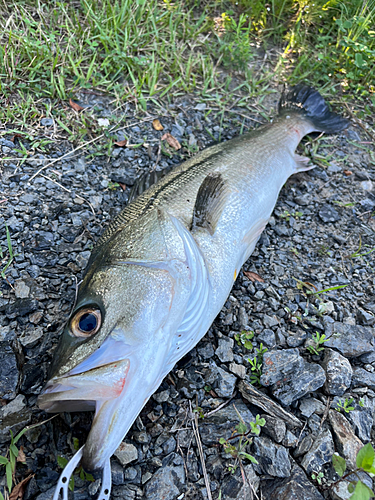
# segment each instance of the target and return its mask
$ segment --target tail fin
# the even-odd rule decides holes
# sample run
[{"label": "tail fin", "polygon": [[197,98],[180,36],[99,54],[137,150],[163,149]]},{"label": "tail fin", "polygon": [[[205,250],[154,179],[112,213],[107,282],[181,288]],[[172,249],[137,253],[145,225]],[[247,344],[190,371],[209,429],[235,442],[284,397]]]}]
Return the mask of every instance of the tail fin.
[{"label": "tail fin", "polygon": [[312,88],[302,84],[300,84],[290,89],[286,94],[284,91],[279,103],[279,115],[283,115],[289,112],[299,113],[304,115],[314,127],[316,131],[320,131],[328,133],[337,133],[343,130],[349,126],[350,122],[346,119],[337,114],[330,111],[326,102],[319,92]]}]

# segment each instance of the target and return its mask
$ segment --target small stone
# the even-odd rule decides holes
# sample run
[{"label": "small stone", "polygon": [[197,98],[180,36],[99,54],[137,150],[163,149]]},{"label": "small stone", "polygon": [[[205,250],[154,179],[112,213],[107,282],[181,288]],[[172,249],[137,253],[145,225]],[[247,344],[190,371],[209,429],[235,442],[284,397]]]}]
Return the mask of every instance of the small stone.
[{"label": "small stone", "polygon": [[51,126],[55,123],[54,122],[52,118],[42,118],[40,124],[41,122],[41,125],[46,127]]},{"label": "small stone", "polygon": [[279,323],[278,319],[274,316],[271,317],[271,316],[265,314],[262,319],[263,323],[266,328],[271,328],[271,327],[279,325]]},{"label": "small stone", "polygon": [[368,312],[361,308],[358,308],[357,313],[357,319],[362,325],[366,325],[371,326],[375,324],[375,315],[369,312]]},{"label": "small stone", "polygon": [[29,315],[29,321],[34,324],[38,324],[41,320],[42,319],[44,314],[43,311],[37,311]]},{"label": "small stone", "polygon": [[299,406],[301,412],[303,416],[308,417],[308,418],[314,413],[321,415],[323,414],[325,410],[325,406],[318,400],[314,398],[309,397],[301,400]]},{"label": "small stone", "polygon": [[314,441],[312,434],[307,434],[301,441],[298,446],[296,450],[294,452],[294,457],[297,458],[301,456],[306,454],[311,448]]},{"label": "small stone", "polygon": [[335,222],[339,220],[340,218],[339,214],[338,213],[334,208],[329,205],[325,205],[320,209],[319,214],[319,216],[323,222],[327,223],[331,222]]},{"label": "small stone", "polygon": [[264,474],[269,474],[276,477],[290,477],[291,465],[287,450],[282,446],[274,444],[268,437],[256,437],[254,440],[252,455],[258,460],[259,464],[254,466],[255,470],[259,473]]},{"label": "small stone", "polygon": [[334,323],[328,322],[325,328],[325,333],[328,340],[325,342],[324,346],[337,350],[345,357],[357,357],[363,354],[375,351],[375,329],[369,327],[353,325],[348,323],[332,322]]},{"label": "small stone", "polygon": [[206,342],[203,347],[198,347],[198,354],[201,356],[205,359],[211,359],[214,355],[214,350],[212,344],[208,342]]},{"label": "small stone", "polygon": [[159,468],[157,471],[146,484],[144,500],[175,500],[178,495],[183,491],[183,487],[185,483],[185,474],[183,466],[178,466],[176,467],[170,466]]},{"label": "small stone", "polygon": [[122,442],[115,452],[114,454],[121,464],[123,466],[124,466],[138,459],[138,451],[136,447],[132,444],[130,443]]},{"label": "small stone", "polygon": [[288,429],[287,431],[284,438],[282,442],[282,445],[287,448],[293,448],[297,446],[298,442],[298,437],[290,431]]},{"label": "small stone", "polygon": [[352,386],[355,387],[367,387],[373,390],[375,390],[375,373],[371,373],[366,370],[362,369],[364,368],[356,367],[358,368],[354,368],[353,372],[352,381]]},{"label": "small stone", "polygon": [[235,385],[237,380],[235,376],[230,374],[222,369],[218,367],[217,370],[218,380],[217,378],[217,383],[215,386],[215,390],[219,397],[226,397],[228,398],[231,397],[234,391]]},{"label": "small stone", "polygon": [[266,386],[266,387],[277,383],[281,380],[285,379],[285,377],[300,371],[303,365],[303,359],[300,355],[298,349],[290,349],[278,350],[274,349],[267,352],[263,355],[263,363],[262,374],[260,379],[261,385]]},{"label": "small stone", "polygon": [[368,181],[362,181],[360,184],[363,190],[371,192],[373,190],[374,186],[373,182],[370,180],[366,180]]},{"label": "small stone", "polygon": [[240,307],[239,309],[238,316],[238,321],[241,328],[246,328],[248,324],[249,320],[249,318],[244,307]]},{"label": "small stone", "polygon": [[246,369],[244,365],[237,364],[233,362],[229,366],[229,370],[234,374],[240,378],[243,379],[247,378],[246,377]]},{"label": "small stone", "polygon": [[309,477],[313,473],[319,473],[324,465],[331,461],[334,450],[334,446],[332,436],[329,430],[320,433],[314,442],[312,446],[308,452],[304,457],[301,464]]},{"label": "small stone", "polygon": [[322,496],[316,488],[312,484],[302,469],[295,463],[293,463],[290,476],[280,482],[281,481],[266,481],[262,489],[262,498],[266,499],[285,500],[323,500]]},{"label": "small stone", "polygon": [[276,336],[272,329],[264,329],[257,337],[257,341],[261,343],[268,348],[274,348],[276,345]]},{"label": "small stone", "polygon": [[153,396],[153,399],[159,403],[167,402],[170,398],[170,392],[169,390],[166,390],[155,393]]},{"label": "small stone", "polygon": [[21,412],[26,405],[26,400],[25,396],[21,395],[18,395],[15,399],[2,408],[2,413],[1,411],[2,416],[5,420],[6,417],[12,416]]},{"label": "small stone", "polygon": [[16,298],[21,299],[29,297],[30,292],[30,288],[28,287],[24,281],[19,280],[14,283],[14,287],[15,293]]},{"label": "small stone", "polygon": [[302,345],[305,341],[307,337],[307,332],[306,332],[302,330],[298,330],[296,333],[288,332],[288,336],[286,339],[286,341],[289,347],[298,347]]},{"label": "small stone", "polygon": [[202,111],[206,109],[206,103],[198,103],[195,107],[194,109],[199,110],[197,111]]},{"label": "small stone", "polygon": [[352,470],[356,468],[356,457],[359,450],[363,447],[363,443],[356,437],[347,419],[342,414],[335,410],[329,410],[329,419],[333,429],[337,452],[346,460],[349,470]]},{"label": "small stone", "polygon": [[324,386],[327,393],[333,395],[342,396],[350,386],[353,372],[353,370],[348,360],[343,356],[337,352],[331,349],[325,349],[325,356],[322,365],[325,370],[327,379]]},{"label": "small stone", "polygon": [[218,342],[218,347],[215,352],[215,353],[222,362],[229,362],[233,361],[234,357],[233,352],[234,341],[233,339],[224,337],[225,338],[220,338]]},{"label": "small stone", "polygon": [[348,413],[347,418],[351,423],[358,438],[365,444],[369,442],[371,438],[371,430],[374,423],[373,412],[371,408],[366,407],[359,410],[353,410]]},{"label": "small stone", "polygon": [[262,432],[267,435],[277,443],[281,443],[285,436],[286,432],[286,425],[284,421],[279,418],[276,418],[265,414],[260,416],[266,420],[266,425],[262,428]]},{"label": "small stone", "polygon": [[12,399],[15,397],[18,384],[19,375],[16,356],[13,351],[8,342],[0,342],[0,357],[1,361],[0,366],[0,399]]},{"label": "small stone", "polygon": [[112,483],[115,485],[119,485],[124,484],[124,471],[121,465],[115,461],[114,460],[111,464],[111,473]]},{"label": "small stone", "polygon": [[36,327],[38,328],[33,328],[30,332],[30,330],[25,332],[27,333],[19,339],[20,343],[25,347],[29,347],[27,348],[33,347],[38,344],[38,343],[43,336],[44,336],[44,332],[42,327]]}]

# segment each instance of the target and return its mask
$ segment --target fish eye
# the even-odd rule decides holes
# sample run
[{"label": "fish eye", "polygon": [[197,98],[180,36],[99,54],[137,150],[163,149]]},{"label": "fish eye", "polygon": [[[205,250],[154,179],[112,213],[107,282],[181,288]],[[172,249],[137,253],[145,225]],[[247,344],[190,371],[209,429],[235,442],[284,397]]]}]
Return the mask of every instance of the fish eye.
[{"label": "fish eye", "polygon": [[70,326],[70,330],[73,335],[77,337],[89,337],[96,333],[99,329],[101,325],[101,313],[99,309],[91,308],[86,308],[79,310],[71,320]]}]

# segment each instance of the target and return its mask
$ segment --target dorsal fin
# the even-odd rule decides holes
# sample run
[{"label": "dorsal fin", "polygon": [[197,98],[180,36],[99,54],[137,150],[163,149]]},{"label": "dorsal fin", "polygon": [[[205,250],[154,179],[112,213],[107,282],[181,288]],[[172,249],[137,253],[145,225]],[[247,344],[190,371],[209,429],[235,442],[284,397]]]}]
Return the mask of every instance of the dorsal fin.
[{"label": "dorsal fin", "polygon": [[222,212],[225,200],[225,184],[221,174],[216,172],[208,175],[206,177],[203,181],[198,191],[193,212],[192,225],[192,230],[196,227],[201,227],[207,229],[211,235],[215,232],[216,226]]},{"label": "dorsal fin", "polygon": [[161,170],[154,170],[145,173],[136,179],[135,183],[132,188],[129,195],[128,203],[130,203],[144,192],[150,187],[155,184],[172,170],[173,166],[167,165],[169,166]]}]

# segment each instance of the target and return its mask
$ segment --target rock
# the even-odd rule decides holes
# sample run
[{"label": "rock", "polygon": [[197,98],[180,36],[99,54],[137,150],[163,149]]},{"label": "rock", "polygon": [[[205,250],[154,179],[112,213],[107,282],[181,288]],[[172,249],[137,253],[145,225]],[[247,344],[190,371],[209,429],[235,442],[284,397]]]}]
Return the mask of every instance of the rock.
[{"label": "rock", "polygon": [[303,331],[304,330],[299,329],[296,333],[288,332],[288,336],[286,340],[288,346],[291,347],[298,347],[302,345],[305,341],[307,337],[307,332]]},{"label": "rock", "polygon": [[0,342],[0,357],[1,361],[0,366],[0,399],[13,399],[15,396],[19,378],[19,373],[17,365],[17,361],[16,356],[8,342]]},{"label": "rock", "polygon": [[17,299],[14,303],[7,305],[6,310],[6,314],[8,318],[13,319],[19,316],[24,316],[31,313],[38,309],[39,304],[37,300],[32,299],[28,298],[21,299]]},{"label": "rock", "polygon": [[371,326],[375,324],[375,315],[361,308],[358,308],[357,313],[357,319],[362,325],[366,325]]},{"label": "rock", "polygon": [[353,372],[351,365],[347,359],[336,351],[329,349],[325,349],[325,356],[322,365],[325,370],[327,379],[324,386],[327,393],[333,395],[342,396],[350,386]]},{"label": "rock", "polygon": [[259,464],[254,466],[255,470],[259,473],[264,474],[269,474],[276,477],[290,477],[291,465],[287,450],[282,446],[274,444],[268,437],[256,437],[254,439],[252,455],[258,460]]},{"label": "rock", "polygon": [[200,111],[204,111],[206,108],[206,103],[198,103],[195,107],[194,109]]},{"label": "rock", "polygon": [[120,464],[115,461],[114,460],[111,464],[111,470],[112,484],[115,485],[120,485],[124,484],[124,472],[123,468]]},{"label": "rock", "polygon": [[346,323],[334,322],[332,323],[326,323],[325,333],[328,340],[324,345],[326,347],[332,348],[338,351],[345,357],[357,357],[363,354],[373,352],[375,349],[375,328],[353,325]]},{"label": "rock", "polygon": [[322,468],[326,463],[330,462],[334,451],[334,446],[332,436],[329,430],[321,432],[313,443],[310,449],[303,459],[301,465],[306,472],[309,477],[313,473],[319,473],[322,469]]},{"label": "rock", "polygon": [[338,213],[334,208],[329,205],[324,205],[319,211],[319,216],[323,222],[327,223],[339,221],[340,217]]},{"label": "rock", "polygon": [[337,451],[346,461],[348,470],[352,470],[356,468],[356,456],[359,450],[363,447],[363,443],[356,437],[347,419],[342,414],[335,410],[329,410],[329,419],[332,426]]},{"label": "rock", "polygon": [[347,418],[351,423],[357,437],[365,444],[369,442],[371,438],[371,430],[374,423],[373,413],[371,409],[366,407],[359,410],[353,410],[348,413]]},{"label": "rock", "polygon": [[307,393],[315,391],[321,387],[322,387],[326,380],[325,372],[322,367],[314,363],[309,363],[303,360],[303,368],[299,371],[286,377],[271,387],[272,393],[282,404],[286,406],[306,395]]},{"label": "rock", "polygon": [[19,340],[22,346],[29,348],[33,347],[38,344],[38,343],[43,336],[44,332],[42,327],[36,327],[38,328],[33,328],[30,330],[26,331],[26,335],[20,338]]},{"label": "rock", "polygon": [[317,489],[313,486],[304,472],[296,463],[293,463],[290,476],[283,480],[267,481],[261,488],[262,498],[266,499],[285,500],[323,500],[323,498]]},{"label": "rock", "polygon": [[290,431],[288,429],[287,431],[284,438],[282,442],[282,445],[287,448],[293,448],[297,446],[298,442],[298,437]]},{"label": "rock", "polygon": [[358,367],[354,368],[353,372],[352,381],[352,386],[355,387],[367,387],[373,390],[375,390],[375,373],[370,373],[366,370],[362,368]]},{"label": "rock", "polygon": [[185,474],[183,466],[167,466],[157,470],[157,471],[146,484],[145,489],[145,500],[175,500],[176,498],[181,492],[185,483]]},{"label": "rock", "polygon": [[279,325],[279,322],[275,315],[271,317],[271,316],[264,314],[262,319],[263,323],[266,328],[271,328],[271,327]]},{"label": "rock", "polygon": [[323,414],[325,410],[325,406],[318,400],[314,398],[309,397],[301,400],[299,406],[301,412],[305,417],[309,417],[314,413],[318,414],[319,415]]},{"label": "rock", "polygon": [[276,345],[276,336],[274,332],[272,330],[268,329],[264,329],[257,337],[257,341],[264,344],[267,348],[274,348]]},{"label": "rock", "polygon": [[225,338],[220,338],[218,342],[218,347],[215,352],[215,353],[222,362],[229,362],[233,361],[234,357],[233,352],[234,341],[233,339],[224,337]]},{"label": "rock", "polygon": [[277,350],[276,349],[264,353],[263,358],[262,374],[260,380],[262,386],[270,386],[280,382],[280,381],[285,379],[285,377],[289,378],[290,375],[300,371],[303,366],[303,359],[300,355],[298,349],[291,349]]},{"label": "rock", "polygon": [[230,398],[234,391],[235,385],[237,380],[235,376],[225,371],[221,368],[217,367],[217,381],[214,385],[215,390],[219,397],[223,397]]},{"label": "rock", "polygon": [[[220,488],[223,500],[248,500],[254,497],[253,491],[258,492],[260,481],[254,470],[253,465],[249,464],[242,467],[246,476],[247,481],[244,482],[239,467],[235,474],[226,475],[220,483]],[[192,497],[188,497],[192,500],[197,500],[196,496]],[[207,498],[205,494],[203,498]]]},{"label": "rock", "polygon": [[303,455],[308,452],[311,448],[314,441],[312,434],[307,434],[301,441],[298,446],[296,450],[294,452],[294,457],[297,458]]},{"label": "rock", "polygon": [[266,419],[266,425],[262,428],[262,432],[267,435],[277,443],[281,443],[285,436],[286,432],[286,425],[284,421],[278,418],[276,418],[266,414],[260,416]]},{"label": "rock", "polygon": [[229,365],[229,369],[233,374],[242,379],[245,379],[246,377],[246,367],[243,365],[238,364],[234,363],[232,363]]},{"label": "rock", "polygon": [[2,408],[1,414],[3,419],[5,419],[8,417],[12,417],[12,416],[17,414],[23,410],[25,408],[26,404],[26,400],[25,396],[19,394],[15,399]]},{"label": "rock", "polygon": [[211,359],[214,355],[214,350],[212,344],[209,342],[208,342],[202,347],[198,347],[198,354],[201,356],[205,359]]},{"label": "rock", "polygon": [[20,299],[29,297],[30,291],[30,289],[23,280],[19,280],[15,282],[14,286],[15,294],[16,298],[19,298]]},{"label": "rock", "polygon": [[132,444],[130,443],[122,442],[114,454],[117,459],[118,459],[122,466],[124,466],[132,462],[133,461],[138,459],[138,451],[136,447]]},{"label": "rock", "polygon": [[249,320],[249,318],[244,307],[240,307],[239,309],[238,316],[238,321],[241,328],[246,328],[248,324]]},{"label": "rock", "polygon": [[25,406],[25,397],[19,394],[16,399],[0,409],[0,443],[5,443],[10,441],[10,430],[11,428],[14,435],[15,435],[31,421],[31,410]]}]

